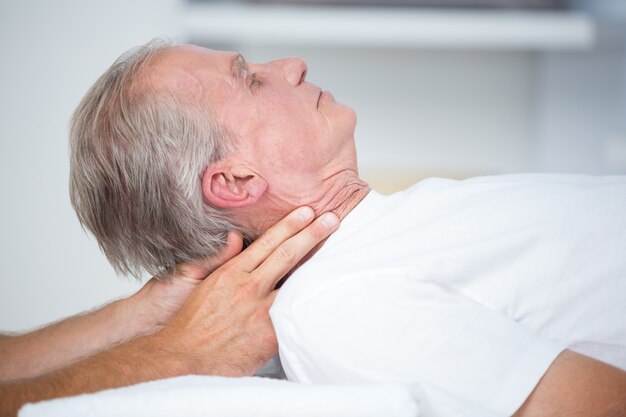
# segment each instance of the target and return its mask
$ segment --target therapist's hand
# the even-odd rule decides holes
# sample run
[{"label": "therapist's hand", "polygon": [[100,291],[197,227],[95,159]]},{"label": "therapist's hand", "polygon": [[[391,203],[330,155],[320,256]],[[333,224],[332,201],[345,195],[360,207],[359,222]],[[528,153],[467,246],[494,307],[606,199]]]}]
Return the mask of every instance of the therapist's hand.
[{"label": "therapist's hand", "polygon": [[243,252],[226,263],[197,285],[178,314],[154,336],[157,340],[156,345],[163,347],[167,357],[176,357],[184,363],[186,373],[232,376],[250,375],[259,370],[277,351],[277,342],[268,312],[277,293],[274,289],[279,280],[316,246],[338,227],[338,217],[328,212],[313,221],[314,213],[310,208],[304,207],[295,211],[267,231]]},{"label": "therapist's hand", "polygon": [[160,279],[152,278],[135,294],[128,298],[115,301],[88,313],[81,314],[19,336],[0,336],[0,382],[25,378],[31,378],[68,365],[81,358],[90,356],[97,352],[103,351],[137,337],[154,333],[170,320],[180,309],[193,290],[208,274],[241,251],[242,243],[240,236],[233,233],[229,238],[225,249],[218,255],[202,262],[202,266],[189,264],[181,265],[173,275]]},{"label": "therapist's hand", "polygon": [[[65,321],[24,336],[26,344],[42,347],[36,351],[21,348],[8,355],[0,348],[0,359],[13,363],[21,355],[26,363],[44,358],[44,365],[50,368],[50,362],[54,362],[53,370],[36,376],[0,383],[0,416],[14,416],[19,408],[25,403],[125,386],[146,381],[186,374],[235,375],[252,375],[277,352],[276,338],[267,312],[277,294],[274,288],[277,282],[317,245],[337,228],[338,218],[332,214],[325,214],[314,220],[311,208],[302,208],[293,212],[265,233],[248,248],[206,277],[212,266],[207,263],[204,268],[185,265],[172,277],[172,287],[153,283],[148,286],[144,294],[168,311],[159,318],[164,323],[158,331],[126,340],[130,335],[128,327],[133,328],[131,310],[136,307],[123,300],[110,304],[103,309]],[[241,249],[241,238],[233,234],[224,260]],[[76,351],[68,355],[65,350],[91,343],[76,360]],[[15,340],[8,338],[8,345],[15,345]],[[61,351],[63,357],[52,360]]]},{"label": "therapist's hand", "polygon": [[241,234],[231,231],[228,236],[227,244],[217,256],[204,260],[200,265],[191,263],[179,265],[176,271],[171,275],[163,277],[154,277],[149,280],[140,291],[133,295],[129,301],[134,305],[134,315],[145,323],[145,333],[151,333],[159,329],[171,319],[178,312],[194,289],[212,272],[236,255],[241,252],[243,245]]}]

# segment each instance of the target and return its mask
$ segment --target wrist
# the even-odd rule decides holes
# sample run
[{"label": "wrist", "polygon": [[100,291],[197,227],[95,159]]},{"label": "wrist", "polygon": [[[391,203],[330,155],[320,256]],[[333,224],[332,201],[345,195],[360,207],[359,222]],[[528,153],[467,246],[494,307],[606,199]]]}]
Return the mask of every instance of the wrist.
[{"label": "wrist", "polygon": [[152,312],[149,302],[141,290],[127,298],[116,301],[117,314],[124,325],[129,326],[129,330],[132,334],[128,335],[131,337],[142,335],[152,334],[161,328],[162,324],[157,320]]},{"label": "wrist", "polygon": [[194,346],[188,344],[184,337],[180,337],[177,329],[172,330],[169,325],[165,325],[160,329],[151,334],[140,337],[134,340],[138,349],[152,366],[157,374],[157,378],[164,378],[194,374],[213,374],[212,356],[200,354]]}]

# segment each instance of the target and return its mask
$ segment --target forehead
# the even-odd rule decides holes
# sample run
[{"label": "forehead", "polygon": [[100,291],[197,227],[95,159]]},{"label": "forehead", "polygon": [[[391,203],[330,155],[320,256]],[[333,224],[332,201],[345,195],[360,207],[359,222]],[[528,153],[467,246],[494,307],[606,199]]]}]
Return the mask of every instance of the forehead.
[{"label": "forehead", "polygon": [[150,89],[164,90],[173,94],[177,97],[195,100],[206,98],[217,98],[233,88],[232,69],[232,61],[238,54],[234,52],[217,51],[192,45],[181,45],[164,50],[153,57],[144,76],[144,81],[148,83]]}]

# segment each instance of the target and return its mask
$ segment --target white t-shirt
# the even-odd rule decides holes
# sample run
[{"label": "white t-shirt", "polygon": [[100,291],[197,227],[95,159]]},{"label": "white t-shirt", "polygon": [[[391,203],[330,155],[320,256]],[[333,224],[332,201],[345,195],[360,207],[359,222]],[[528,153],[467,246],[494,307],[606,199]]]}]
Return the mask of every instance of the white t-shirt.
[{"label": "white t-shirt", "polygon": [[270,312],[277,334],[281,360],[288,379],[304,382],[345,383],[381,381],[412,383],[422,392],[423,409],[430,409],[433,415],[511,415],[523,403],[557,355],[566,347],[592,356],[626,369],[626,177],[598,177],[555,175],[512,175],[464,180],[427,179],[402,192],[385,197],[373,191],[344,219],[341,225],[313,258],[298,269],[284,284]]}]

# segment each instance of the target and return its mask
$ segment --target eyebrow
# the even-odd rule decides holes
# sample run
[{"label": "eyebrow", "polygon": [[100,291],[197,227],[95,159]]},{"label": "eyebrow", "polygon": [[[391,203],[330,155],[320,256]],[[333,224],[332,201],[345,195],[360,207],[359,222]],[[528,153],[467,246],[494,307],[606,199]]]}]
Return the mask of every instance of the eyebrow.
[{"label": "eyebrow", "polygon": [[240,79],[242,76],[243,70],[247,68],[247,64],[245,59],[241,53],[239,53],[232,59],[231,64],[231,72],[234,79]]}]

